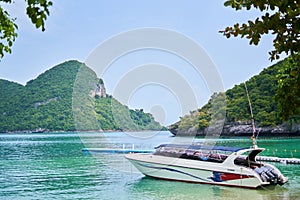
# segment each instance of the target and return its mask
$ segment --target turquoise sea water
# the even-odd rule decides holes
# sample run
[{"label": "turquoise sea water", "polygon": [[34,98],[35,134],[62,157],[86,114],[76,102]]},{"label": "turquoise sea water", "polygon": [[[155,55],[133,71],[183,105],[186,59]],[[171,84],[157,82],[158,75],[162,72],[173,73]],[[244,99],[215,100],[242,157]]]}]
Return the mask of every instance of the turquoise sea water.
[{"label": "turquoise sea water", "polygon": [[[119,199],[136,199],[140,200],[147,199],[212,199],[216,200],[220,199],[267,200],[295,200],[300,199],[300,165],[285,165],[281,163],[274,163],[289,179],[289,183],[282,187],[278,186],[256,190],[185,183],[159,180],[145,177],[134,169],[122,154],[82,154],[81,149],[85,147],[130,148],[150,149],[162,143],[171,142],[176,142],[177,138],[171,137],[170,132],[138,132],[134,133],[59,133],[37,134],[0,134],[0,199]],[[300,138],[274,138],[268,139],[260,138],[258,145],[266,148],[265,155],[285,157],[300,157]],[[249,138],[224,138],[217,141],[218,145],[247,147],[251,145]],[[207,140],[198,137],[199,141]]]}]

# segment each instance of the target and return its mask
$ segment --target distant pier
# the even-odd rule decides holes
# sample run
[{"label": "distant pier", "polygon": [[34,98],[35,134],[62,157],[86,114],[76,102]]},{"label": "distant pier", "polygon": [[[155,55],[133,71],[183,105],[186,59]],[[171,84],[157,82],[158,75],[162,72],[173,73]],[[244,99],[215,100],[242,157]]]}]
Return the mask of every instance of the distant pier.
[{"label": "distant pier", "polygon": [[83,148],[82,151],[84,153],[151,153],[155,150],[151,150],[135,149],[116,149],[100,148]]}]

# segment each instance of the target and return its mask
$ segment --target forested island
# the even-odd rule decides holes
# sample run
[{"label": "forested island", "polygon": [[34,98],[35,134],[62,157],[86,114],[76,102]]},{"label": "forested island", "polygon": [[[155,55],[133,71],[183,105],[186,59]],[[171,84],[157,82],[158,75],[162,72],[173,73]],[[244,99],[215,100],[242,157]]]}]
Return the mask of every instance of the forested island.
[{"label": "forested island", "polygon": [[[96,130],[111,131],[122,130],[126,131],[143,130],[161,130],[163,127],[157,122],[156,122],[151,114],[145,112],[141,109],[129,109],[127,106],[123,105],[106,92],[103,80],[98,78],[94,72],[84,64],[80,62],[72,60],[58,65],[46,71],[35,79],[30,81],[24,86],[20,84],[4,80],[0,80],[0,132],[37,132],[60,131],[85,131]],[[80,118],[81,122],[76,122],[74,118],[74,111],[72,104],[74,100],[74,96],[73,92],[79,70],[83,71],[87,75],[87,86],[82,86],[88,89],[87,93],[77,94],[81,97],[85,97],[90,102],[84,101],[80,103],[79,113],[84,113],[84,116]],[[118,124],[115,119],[116,117],[127,119],[130,117],[130,120],[124,120]],[[92,111],[88,110],[92,105]],[[112,104],[114,108],[112,111]]]},{"label": "forested island", "polygon": [[[207,104],[185,116],[181,117],[178,122],[169,126],[169,130],[174,134],[187,135],[206,135],[209,126],[213,127],[215,122],[215,124],[222,123],[222,135],[237,135],[241,136],[246,135],[251,135],[253,131],[248,100],[244,82],[222,93],[214,93],[211,97]],[[291,116],[288,120],[284,120],[280,117],[280,113],[276,99],[276,92],[278,83],[276,76],[279,70],[290,64],[290,59],[288,58],[263,70],[262,72],[246,81],[247,86],[252,104],[255,125],[259,134],[266,136],[289,135],[289,136],[300,135],[300,116]],[[213,102],[218,108],[211,109]]]}]

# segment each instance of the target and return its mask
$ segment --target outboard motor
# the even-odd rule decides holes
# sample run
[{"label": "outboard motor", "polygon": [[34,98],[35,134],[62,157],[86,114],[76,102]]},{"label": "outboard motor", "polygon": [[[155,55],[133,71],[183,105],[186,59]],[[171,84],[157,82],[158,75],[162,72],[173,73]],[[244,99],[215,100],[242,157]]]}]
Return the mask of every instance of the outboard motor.
[{"label": "outboard motor", "polygon": [[260,175],[261,179],[265,182],[269,182],[273,185],[280,184],[280,185],[284,184],[287,180],[285,180],[281,174],[275,171],[275,169],[270,166],[266,165],[263,165],[265,166],[255,168],[254,171]]}]

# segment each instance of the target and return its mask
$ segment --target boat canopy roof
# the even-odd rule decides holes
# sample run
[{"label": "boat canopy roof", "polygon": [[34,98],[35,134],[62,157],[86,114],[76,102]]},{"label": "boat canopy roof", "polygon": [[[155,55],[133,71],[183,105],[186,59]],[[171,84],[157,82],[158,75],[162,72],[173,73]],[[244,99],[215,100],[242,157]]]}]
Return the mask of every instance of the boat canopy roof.
[{"label": "boat canopy roof", "polygon": [[193,144],[189,145],[187,144],[162,144],[155,148],[167,147],[174,148],[181,148],[189,150],[213,150],[226,151],[235,152],[246,149],[250,149],[248,148],[233,147],[223,146],[211,146],[207,145]]}]

